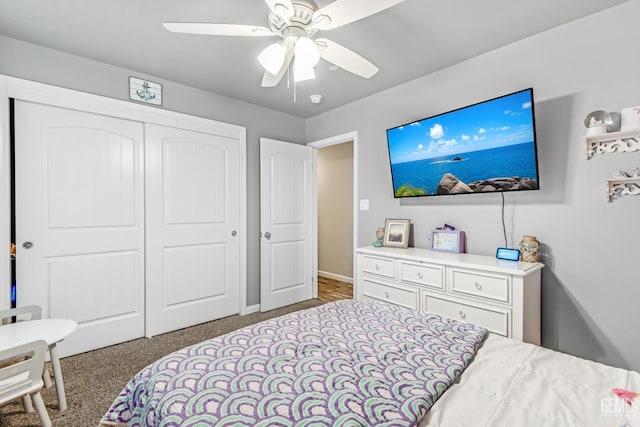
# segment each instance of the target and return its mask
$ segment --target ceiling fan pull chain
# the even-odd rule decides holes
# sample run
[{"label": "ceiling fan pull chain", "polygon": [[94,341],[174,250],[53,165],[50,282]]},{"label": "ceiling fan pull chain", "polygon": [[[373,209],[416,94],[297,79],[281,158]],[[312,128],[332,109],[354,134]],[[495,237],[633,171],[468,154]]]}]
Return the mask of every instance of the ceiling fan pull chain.
[{"label": "ceiling fan pull chain", "polygon": [[[287,89],[290,89],[291,87],[291,81],[290,77],[291,73],[291,64],[289,64],[289,65],[287,68]],[[296,88],[296,84],[294,79],[293,88],[293,101],[295,104],[297,99]]]}]

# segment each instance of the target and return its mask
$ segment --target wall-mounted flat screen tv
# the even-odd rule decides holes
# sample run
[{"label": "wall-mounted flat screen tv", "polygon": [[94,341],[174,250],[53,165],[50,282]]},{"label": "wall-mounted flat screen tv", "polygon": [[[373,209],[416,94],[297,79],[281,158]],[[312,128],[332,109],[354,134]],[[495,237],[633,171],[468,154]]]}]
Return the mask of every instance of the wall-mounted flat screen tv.
[{"label": "wall-mounted flat screen tv", "polygon": [[538,163],[537,158],[533,92],[530,88],[386,130],[394,194],[395,198],[533,190],[539,190]]}]

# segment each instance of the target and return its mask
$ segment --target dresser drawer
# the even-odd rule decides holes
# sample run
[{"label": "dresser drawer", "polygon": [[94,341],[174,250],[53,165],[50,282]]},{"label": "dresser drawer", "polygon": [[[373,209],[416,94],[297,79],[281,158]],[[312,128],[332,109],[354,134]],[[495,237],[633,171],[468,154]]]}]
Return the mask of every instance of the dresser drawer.
[{"label": "dresser drawer", "polygon": [[407,282],[440,289],[444,289],[444,266],[425,264],[420,264],[404,262],[400,261],[400,281]]},{"label": "dresser drawer", "polygon": [[451,301],[425,295],[424,298],[425,305],[424,310],[433,313],[458,320],[464,322],[480,325],[486,328],[491,332],[505,336],[509,336],[509,324],[510,310],[503,310],[496,308],[484,308]]},{"label": "dresser drawer", "polygon": [[485,298],[506,303],[510,303],[510,280],[509,276],[487,274],[463,270],[451,269],[451,291],[457,293]]},{"label": "dresser drawer", "polygon": [[413,309],[418,309],[418,291],[415,289],[407,287],[397,287],[378,283],[367,280],[363,280],[362,296],[376,299]]},{"label": "dresser drawer", "polygon": [[364,255],[362,258],[362,264],[363,272],[366,273],[373,274],[390,278],[395,279],[395,259],[381,258]]}]

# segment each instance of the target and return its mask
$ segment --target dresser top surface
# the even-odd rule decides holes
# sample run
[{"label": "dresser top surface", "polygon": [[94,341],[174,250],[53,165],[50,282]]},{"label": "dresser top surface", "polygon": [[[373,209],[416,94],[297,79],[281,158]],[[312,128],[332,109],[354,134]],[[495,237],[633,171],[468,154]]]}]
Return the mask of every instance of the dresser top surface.
[{"label": "dresser top surface", "polygon": [[494,271],[520,276],[524,276],[540,270],[545,267],[543,263],[533,263],[518,261],[513,261],[501,260],[491,256],[470,254],[463,253],[459,254],[433,251],[425,248],[405,248],[377,247],[369,246],[357,248],[356,253],[363,254],[382,256],[421,262],[427,262],[452,266]]}]

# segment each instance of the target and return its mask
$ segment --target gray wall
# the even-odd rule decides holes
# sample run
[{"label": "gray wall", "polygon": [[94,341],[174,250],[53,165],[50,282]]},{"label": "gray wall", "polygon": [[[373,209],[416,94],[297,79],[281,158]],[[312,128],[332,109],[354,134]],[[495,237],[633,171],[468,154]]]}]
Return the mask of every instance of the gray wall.
[{"label": "gray wall", "polygon": [[330,273],[349,278],[353,277],[353,142],[348,142],[319,149],[317,153],[318,232],[318,271]]},{"label": "gray wall", "polygon": [[371,211],[359,213],[359,246],[369,245],[376,228],[383,225],[386,217],[410,218],[414,225],[415,246],[428,247],[427,232],[445,221],[467,231],[467,252],[491,255],[504,243],[500,216],[501,200],[498,194],[463,195],[397,201],[393,199],[385,129],[528,87],[534,87],[541,191],[506,194],[506,217],[509,246],[517,245],[522,235],[536,235],[543,245],[542,338],[544,346],[625,368],[640,370],[640,342],[636,339],[640,322],[640,264],[638,246],[640,235],[640,196],[628,196],[610,203],[604,201],[604,180],[617,170],[629,171],[640,165],[640,152],[596,155],[590,160],[585,159],[583,118],[591,111],[599,109],[614,111],[640,104],[640,24],[640,0],[634,0],[602,12],[520,41],[470,60],[307,120],[307,140],[317,140],[357,129],[359,137],[359,198],[370,200]]},{"label": "gray wall", "polygon": [[124,100],[128,100],[128,77],[132,75],[163,83],[163,108],[247,127],[247,162],[248,268],[247,275],[248,287],[247,302],[250,306],[259,302],[259,137],[265,137],[298,143],[304,143],[305,132],[303,119],[189,87],[98,62],[9,38],[0,35],[0,74],[12,76]]},{"label": "gray wall", "polygon": [[585,161],[582,121],[588,112],[598,109],[614,111],[640,104],[640,58],[638,54],[640,0],[633,1],[532,37],[305,121],[288,115],[130,71],[0,36],[0,73],[126,100],[128,75],[136,75],[163,83],[165,108],[247,127],[248,209],[248,304],[259,302],[258,243],[259,218],[258,177],[258,140],[261,136],[297,142],[313,141],[355,130],[359,131],[359,197],[371,200],[371,211],[359,213],[359,245],[368,245],[386,217],[411,218],[414,224],[416,246],[426,247],[428,229],[447,221],[467,231],[469,252],[493,255],[496,247],[503,245],[499,195],[475,195],[395,201],[392,194],[385,135],[387,128],[531,86],[535,88],[539,156],[542,191],[508,195],[506,212],[509,246],[517,244],[523,234],[535,234],[543,244],[543,260],[547,265],[543,272],[543,345],[626,368],[640,369],[640,345],[635,338],[640,320],[640,299],[638,250],[640,197],[626,197],[611,203],[604,203],[604,179],[617,170],[630,170],[640,165],[640,153],[598,155]]}]

